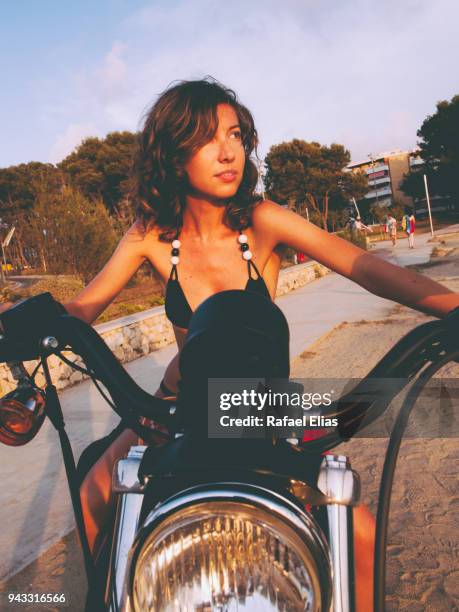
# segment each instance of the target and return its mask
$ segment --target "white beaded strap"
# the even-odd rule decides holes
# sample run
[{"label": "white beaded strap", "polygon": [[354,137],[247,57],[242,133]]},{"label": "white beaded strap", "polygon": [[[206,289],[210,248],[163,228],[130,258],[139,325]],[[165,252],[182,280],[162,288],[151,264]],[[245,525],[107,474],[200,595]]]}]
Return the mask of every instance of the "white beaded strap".
[{"label": "white beaded strap", "polygon": [[172,241],[171,259],[172,267],[170,275],[170,279],[171,278],[175,277],[177,280],[178,276],[176,267],[180,260],[179,255],[179,250],[182,243],[177,238]]},{"label": "white beaded strap", "polygon": [[239,230],[240,234],[238,237],[238,241],[240,245],[240,249],[242,253],[243,258],[247,261],[248,267],[248,275],[250,279],[252,279],[251,268],[254,268],[257,275],[260,279],[262,277],[258,269],[253,260],[253,255],[249,248],[247,235],[243,233]]},{"label": "white beaded strap", "polygon": [[240,245],[240,249],[242,253],[243,258],[247,261],[251,260],[253,256],[248,244],[248,239],[247,235],[243,233],[240,229],[240,234],[238,237],[238,241]]}]

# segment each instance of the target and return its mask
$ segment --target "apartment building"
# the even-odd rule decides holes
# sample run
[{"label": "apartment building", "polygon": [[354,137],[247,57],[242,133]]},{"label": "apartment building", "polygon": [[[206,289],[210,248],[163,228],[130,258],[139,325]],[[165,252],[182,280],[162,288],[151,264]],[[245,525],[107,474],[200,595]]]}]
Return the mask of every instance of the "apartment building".
[{"label": "apartment building", "polygon": [[394,150],[376,155],[369,155],[367,159],[357,162],[352,162],[347,166],[348,170],[357,173],[363,173],[367,175],[370,191],[366,194],[365,199],[369,201],[370,206],[374,204],[382,206],[389,206],[396,201],[404,205],[413,206],[413,200],[401,191],[400,186],[406,173],[408,173],[413,166],[423,162],[417,150],[409,151]]}]

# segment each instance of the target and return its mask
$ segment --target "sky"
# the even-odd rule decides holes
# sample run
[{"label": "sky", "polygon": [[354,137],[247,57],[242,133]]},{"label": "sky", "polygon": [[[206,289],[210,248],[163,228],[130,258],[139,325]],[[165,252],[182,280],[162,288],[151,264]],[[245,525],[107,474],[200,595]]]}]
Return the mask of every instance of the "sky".
[{"label": "sky", "polygon": [[231,0],[226,2],[211,0],[80,0],[76,2],[22,0],[2,2],[0,25],[0,67],[2,87],[0,95],[0,167],[35,161],[58,163],[87,136],[104,136],[111,131],[140,129],[144,115],[159,93],[175,80],[200,78],[209,74],[236,91],[241,101],[253,112],[260,139],[260,153],[263,157],[272,145],[297,138],[329,145],[335,141],[349,148],[354,161],[389,150],[414,148],[417,141],[416,133],[425,117],[435,112],[436,103],[459,93],[459,35],[459,2],[455,0],[281,0]]}]

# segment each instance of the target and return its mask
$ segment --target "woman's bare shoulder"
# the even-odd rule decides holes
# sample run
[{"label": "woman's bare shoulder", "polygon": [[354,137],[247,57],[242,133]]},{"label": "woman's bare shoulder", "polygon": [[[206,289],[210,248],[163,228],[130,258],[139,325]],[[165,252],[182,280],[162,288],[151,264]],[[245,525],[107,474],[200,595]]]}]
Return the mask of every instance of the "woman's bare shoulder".
[{"label": "woman's bare shoulder", "polygon": [[136,250],[139,250],[144,255],[151,253],[151,249],[158,245],[160,241],[159,238],[159,228],[156,226],[146,227],[140,220],[136,220],[125,233],[122,240],[126,243],[126,245]]},{"label": "woman's bare shoulder", "polygon": [[264,199],[255,205],[253,212],[253,222],[265,222],[277,217],[282,214],[285,209],[284,207],[269,199]]},{"label": "woman's bare shoulder", "polygon": [[253,226],[259,226],[266,230],[270,228],[275,228],[283,220],[291,216],[293,212],[271,200],[262,200],[253,208],[252,218]]},{"label": "woman's bare shoulder", "polygon": [[269,237],[276,241],[277,237],[277,231],[284,218],[286,212],[285,208],[270,200],[263,200],[255,206],[252,215],[252,224],[254,232],[263,236],[265,239]]}]

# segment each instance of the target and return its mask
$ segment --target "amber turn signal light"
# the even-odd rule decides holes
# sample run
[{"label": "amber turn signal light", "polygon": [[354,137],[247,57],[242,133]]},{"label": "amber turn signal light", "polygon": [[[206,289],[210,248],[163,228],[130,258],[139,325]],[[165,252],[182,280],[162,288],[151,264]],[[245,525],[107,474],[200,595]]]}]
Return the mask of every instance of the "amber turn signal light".
[{"label": "amber turn signal light", "polygon": [[10,446],[20,446],[25,444],[32,440],[38,432],[43,422],[46,415],[45,410],[45,397],[42,390],[32,385],[23,385],[1,398],[0,403],[0,442]]}]

